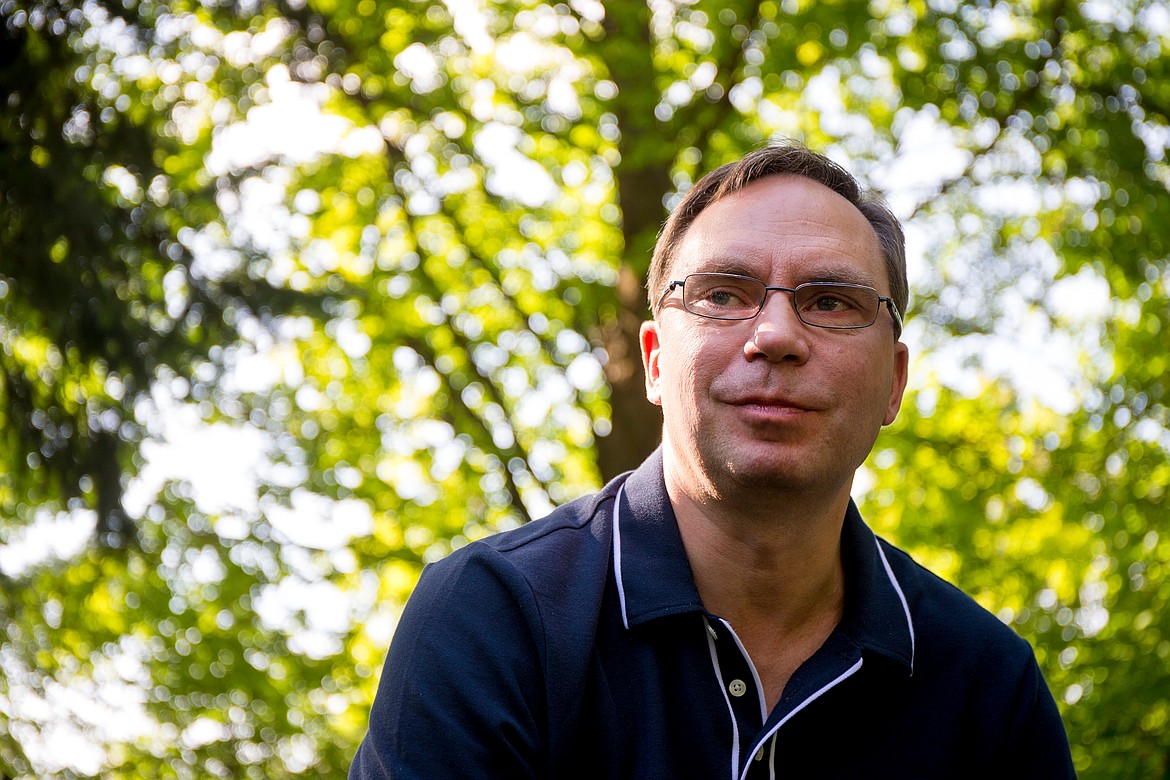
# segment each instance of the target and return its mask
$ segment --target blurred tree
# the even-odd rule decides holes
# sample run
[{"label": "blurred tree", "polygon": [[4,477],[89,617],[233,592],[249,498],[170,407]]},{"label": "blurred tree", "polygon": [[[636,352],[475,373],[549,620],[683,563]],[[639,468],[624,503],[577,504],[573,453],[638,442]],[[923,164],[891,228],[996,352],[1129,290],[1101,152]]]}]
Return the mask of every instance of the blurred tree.
[{"label": "blurred tree", "polygon": [[[802,137],[889,193],[911,229],[915,302],[907,337],[921,355],[917,382],[900,424],[886,434],[858,492],[875,524],[1031,638],[1067,716],[1083,777],[1141,777],[1168,772],[1170,542],[1158,528],[1170,471],[1165,328],[1170,324],[1167,214],[1170,16],[1161,4],[687,2],[452,3],[339,0],[265,4],[0,2],[0,401],[0,537],[14,550],[41,529],[93,522],[92,543],[77,554],[0,565],[0,606],[6,625],[0,662],[0,770],[21,777],[47,771],[112,777],[341,775],[359,736],[395,613],[423,563],[495,530],[528,520],[636,464],[658,441],[658,414],[644,400],[636,337],[646,309],[642,280],[655,233],[668,208],[698,175],[778,134]],[[189,411],[205,422],[263,432],[266,450],[255,501],[228,507],[203,500],[183,481],[148,486],[140,473],[171,420]],[[120,730],[69,701],[68,690],[138,702],[137,727]],[[1060,358],[1032,355],[1010,375],[1003,353],[1025,343],[1061,346]],[[79,733],[94,750],[65,757],[50,746]],[[266,380],[240,378],[258,362],[275,369]],[[311,106],[289,121],[286,105]]]},{"label": "blurred tree", "polygon": [[[222,64],[190,43],[195,20],[181,21],[185,9],[100,3],[4,4],[0,9],[0,328],[1,533],[10,552],[32,531],[63,532],[71,515],[92,518],[92,545],[78,557],[29,568],[15,556],[0,577],[0,612],[4,620],[0,765],[6,776],[29,776],[73,766],[78,774],[92,774],[112,762],[124,776],[166,776],[166,765],[216,768],[270,762],[280,743],[313,730],[286,715],[325,676],[309,662],[288,678],[247,657],[249,652],[284,655],[279,638],[251,624],[250,594],[265,578],[254,563],[229,561],[225,547],[193,506],[169,490],[139,516],[127,515],[122,492],[141,462],[135,450],[149,435],[144,408],[160,393],[198,402],[209,421],[229,413],[215,383],[243,323],[270,324],[272,316],[321,311],[320,297],[247,274],[247,245],[231,246],[241,259],[224,274],[201,269],[192,247],[216,218],[215,192],[202,168],[210,144],[211,118],[181,117],[216,106],[223,121],[248,108]],[[65,704],[69,696],[88,693],[99,702],[132,681],[131,702],[147,703],[161,725],[148,741],[106,755],[86,753],[84,732],[111,726],[103,709],[88,713]],[[232,743],[203,745],[187,729],[211,711],[210,734],[230,725]],[[195,560],[217,561],[206,577],[190,578]],[[232,687],[221,684],[230,667]]]}]

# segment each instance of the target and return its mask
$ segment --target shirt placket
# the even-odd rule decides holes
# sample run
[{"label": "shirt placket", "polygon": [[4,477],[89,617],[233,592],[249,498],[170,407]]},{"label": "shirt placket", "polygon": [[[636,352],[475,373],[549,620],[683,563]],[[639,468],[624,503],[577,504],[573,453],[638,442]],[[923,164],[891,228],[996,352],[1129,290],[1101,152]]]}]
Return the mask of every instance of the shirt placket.
[{"label": "shirt placket", "polygon": [[744,647],[729,624],[723,619],[708,614],[705,620],[714,671],[720,685],[732,719],[732,741],[734,754],[728,768],[733,780],[745,776],[750,780],[771,780],[775,777],[769,740],[757,746],[753,743],[761,733],[767,712],[759,677]]}]

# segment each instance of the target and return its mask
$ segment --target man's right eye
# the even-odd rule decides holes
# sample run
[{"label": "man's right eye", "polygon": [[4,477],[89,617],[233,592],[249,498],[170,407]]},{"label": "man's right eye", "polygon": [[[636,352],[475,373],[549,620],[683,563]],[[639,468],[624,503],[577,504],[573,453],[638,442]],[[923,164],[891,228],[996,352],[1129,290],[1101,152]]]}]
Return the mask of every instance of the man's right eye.
[{"label": "man's right eye", "polygon": [[752,291],[736,284],[719,284],[702,289],[696,297],[699,303],[716,308],[738,308],[751,307],[755,305]]},{"label": "man's right eye", "polygon": [[706,296],[706,300],[713,305],[722,307],[742,305],[743,301],[742,294],[730,289],[721,288],[710,291]]}]

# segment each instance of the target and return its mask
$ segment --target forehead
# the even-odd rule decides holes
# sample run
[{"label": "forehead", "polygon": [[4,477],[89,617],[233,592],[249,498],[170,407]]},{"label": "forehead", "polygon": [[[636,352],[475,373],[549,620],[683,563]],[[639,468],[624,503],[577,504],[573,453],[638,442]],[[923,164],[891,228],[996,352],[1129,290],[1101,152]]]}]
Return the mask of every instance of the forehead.
[{"label": "forehead", "polygon": [[679,248],[671,273],[674,279],[693,272],[716,271],[748,274],[772,283],[793,284],[819,279],[850,281],[869,284],[884,290],[887,286],[880,244],[871,225],[856,207],[824,185],[802,176],[779,175],[763,178],[708,205],[690,225]]}]

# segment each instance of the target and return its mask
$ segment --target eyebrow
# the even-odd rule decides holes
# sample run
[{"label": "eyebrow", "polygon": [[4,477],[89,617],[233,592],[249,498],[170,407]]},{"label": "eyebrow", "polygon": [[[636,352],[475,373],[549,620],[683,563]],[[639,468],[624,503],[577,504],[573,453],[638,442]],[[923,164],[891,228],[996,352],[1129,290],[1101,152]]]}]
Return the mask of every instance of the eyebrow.
[{"label": "eyebrow", "polygon": [[[877,281],[864,271],[848,265],[833,263],[820,263],[814,261],[806,267],[800,267],[794,285],[813,282],[824,282],[852,284],[877,288]],[[735,258],[716,258],[702,265],[692,273],[726,273],[757,278],[758,269],[751,264]]]},{"label": "eyebrow", "polygon": [[842,266],[826,266],[821,268],[801,269],[801,275],[802,283],[813,282],[828,282],[852,284],[877,288],[877,282],[868,274],[855,268]]}]

